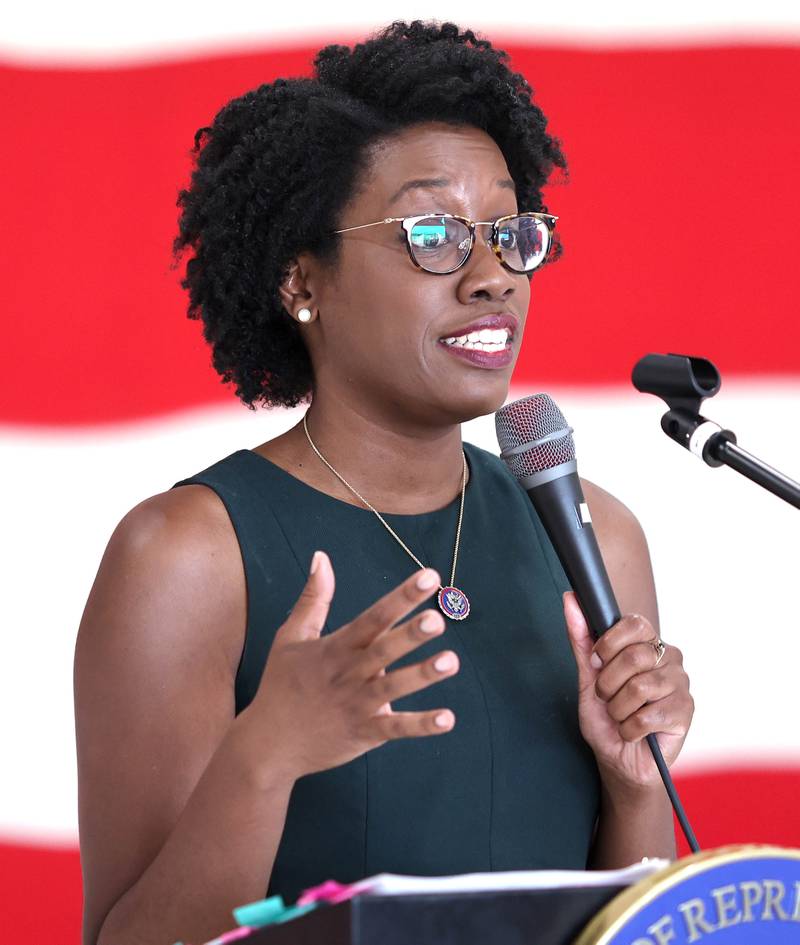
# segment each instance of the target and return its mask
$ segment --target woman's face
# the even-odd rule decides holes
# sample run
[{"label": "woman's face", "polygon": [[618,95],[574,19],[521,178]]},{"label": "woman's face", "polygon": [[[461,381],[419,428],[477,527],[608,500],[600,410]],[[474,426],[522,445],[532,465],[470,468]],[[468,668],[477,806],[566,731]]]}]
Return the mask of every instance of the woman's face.
[{"label": "woman's face", "polygon": [[[406,237],[399,222],[343,233],[340,256],[333,270],[311,266],[309,284],[319,316],[306,332],[319,396],[330,394],[360,411],[379,412],[411,427],[448,425],[495,411],[504,402],[522,338],[530,294],[529,277],[505,270],[489,245],[490,227],[478,227],[472,255],[462,267],[451,274],[435,275],[416,268],[408,256]],[[531,207],[517,208],[514,186],[500,149],[485,132],[471,127],[424,124],[409,129],[376,147],[358,193],[346,207],[338,225],[343,228],[375,221],[440,211],[484,222]],[[444,341],[483,329],[492,330],[495,344],[502,329],[509,329],[507,351],[471,351]]]}]

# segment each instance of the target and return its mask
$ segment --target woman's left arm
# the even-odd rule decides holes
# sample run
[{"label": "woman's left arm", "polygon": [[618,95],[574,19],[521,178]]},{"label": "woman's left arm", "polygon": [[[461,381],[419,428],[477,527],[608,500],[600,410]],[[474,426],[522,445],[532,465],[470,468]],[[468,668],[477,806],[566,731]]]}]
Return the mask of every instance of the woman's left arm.
[{"label": "woman's left arm", "polygon": [[655,587],[645,536],[634,515],[615,498],[589,482],[583,481],[584,494],[592,515],[594,530],[623,618],[594,642],[573,593],[563,597],[568,633],[578,669],[580,731],[595,754],[601,779],[601,808],[589,864],[594,870],[625,867],[646,857],[674,858],[676,854],[672,810],[645,736],[655,732],[668,766],[679,756],[695,708],[679,649],[668,644],[659,664],[655,643],[660,639]]}]

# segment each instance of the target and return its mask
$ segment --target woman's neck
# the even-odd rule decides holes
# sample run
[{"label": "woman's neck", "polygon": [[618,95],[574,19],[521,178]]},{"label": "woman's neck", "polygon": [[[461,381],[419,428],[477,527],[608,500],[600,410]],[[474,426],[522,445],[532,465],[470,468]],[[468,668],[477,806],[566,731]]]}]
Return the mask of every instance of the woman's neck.
[{"label": "woman's neck", "polygon": [[[390,424],[367,410],[353,409],[342,403],[332,404],[317,395],[305,418],[311,440],[330,465],[373,506],[384,513],[417,514],[440,508],[450,503],[460,494],[463,474],[461,431],[459,423],[437,428],[407,422]],[[256,451],[311,486],[342,500],[361,505],[357,497],[337,478],[312,449],[301,421],[284,435],[259,446]]]}]

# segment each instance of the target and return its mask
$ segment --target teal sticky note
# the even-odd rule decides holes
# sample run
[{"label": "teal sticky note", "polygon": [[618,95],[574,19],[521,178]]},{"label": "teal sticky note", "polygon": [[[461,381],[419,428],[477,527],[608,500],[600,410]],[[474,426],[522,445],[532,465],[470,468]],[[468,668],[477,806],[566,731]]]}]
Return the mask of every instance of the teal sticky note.
[{"label": "teal sticky note", "polygon": [[273,923],[286,909],[282,896],[278,895],[238,907],[233,910],[234,917],[239,925],[258,927]]}]

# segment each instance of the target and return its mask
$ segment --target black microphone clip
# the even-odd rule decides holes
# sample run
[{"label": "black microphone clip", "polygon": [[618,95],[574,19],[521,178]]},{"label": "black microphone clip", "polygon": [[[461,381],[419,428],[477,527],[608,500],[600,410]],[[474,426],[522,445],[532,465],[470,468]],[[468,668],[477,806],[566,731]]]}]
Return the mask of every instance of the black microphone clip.
[{"label": "black microphone clip", "polygon": [[675,354],[648,354],[635,364],[632,374],[632,381],[637,390],[659,396],[670,408],[661,418],[662,429],[672,439],[714,468],[723,464],[717,452],[722,441],[736,444],[736,436],[731,430],[725,430],[699,413],[703,400],[716,395],[721,385],[720,375],[713,363],[704,358]]},{"label": "black microphone clip", "polygon": [[800,484],[764,463],[738,446],[735,434],[700,415],[699,411],[703,400],[716,394],[721,384],[719,372],[711,362],[703,358],[672,354],[649,354],[638,361],[633,368],[632,382],[639,391],[653,394],[664,400],[670,409],[661,417],[661,427],[667,435],[712,467],[727,465],[800,510]]}]

